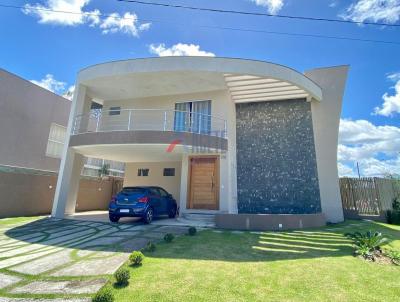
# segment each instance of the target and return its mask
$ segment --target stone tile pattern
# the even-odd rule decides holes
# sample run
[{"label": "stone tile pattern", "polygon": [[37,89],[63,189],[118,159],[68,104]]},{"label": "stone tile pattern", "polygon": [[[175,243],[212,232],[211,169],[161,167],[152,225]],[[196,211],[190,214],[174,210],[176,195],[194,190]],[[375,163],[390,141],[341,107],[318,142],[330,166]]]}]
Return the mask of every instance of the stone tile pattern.
[{"label": "stone tile pattern", "polygon": [[[76,298],[72,295],[89,295],[95,292],[106,283],[107,279],[101,276],[113,274],[128,258],[130,253],[134,250],[139,250],[146,246],[148,242],[155,242],[161,240],[166,233],[182,234],[187,232],[188,227],[179,227],[156,225],[145,225],[138,223],[128,225],[105,223],[79,222],[72,220],[42,219],[27,224],[4,227],[0,229],[0,269],[4,270],[0,274],[0,289],[12,295],[25,294],[32,296],[28,298],[12,298],[0,297],[0,302],[63,301],[89,301],[85,298]],[[69,298],[60,297],[53,299],[34,299],[36,294],[50,294],[64,296],[72,296]],[[27,281],[26,277],[35,276],[36,280]],[[79,277],[79,280],[68,280],[70,276]],[[57,276],[57,280],[50,281],[46,278]],[[19,277],[13,276],[15,272],[22,273]]]},{"label": "stone tile pattern", "polygon": [[40,281],[32,282],[26,285],[13,289],[10,293],[44,294],[89,294],[97,291],[105,284],[107,280],[103,279],[97,279],[99,280],[69,281]]},{"label": "stone tile pattern", "polygon": [[0,273],[0,289],[1,289],[16,283],[20,281],[21,281],[22,278],[15,276],[8,275],[6,274]]},{"label": "stone tile pattern", "polygon": [[312,122],[311,105],[303,99],[291,100],[236,104],[236,110],[237,126],[236,130],[237,150],[237,175],[238,197],[238,213],[292,214],[309,214],[321,212],[321,208],[315,149]]}]

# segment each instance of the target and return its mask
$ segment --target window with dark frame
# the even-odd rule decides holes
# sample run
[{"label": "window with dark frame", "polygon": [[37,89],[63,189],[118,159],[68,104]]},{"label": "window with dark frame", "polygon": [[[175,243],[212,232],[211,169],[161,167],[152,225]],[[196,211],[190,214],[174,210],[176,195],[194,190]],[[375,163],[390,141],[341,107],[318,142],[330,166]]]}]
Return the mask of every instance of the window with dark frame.
[{"label": "window with dark frame", "polygon": [[163,175],[164,176],[175,176],[175,168],[164,168]]},{"label": "window with dark frame", "polygon": [[147,169],[139,168],[138,171],[137,176],[148,176],[149,174],[149,169]]},{"label": "window with dark frame", "polygon": [[120,115],[121,113],[121,107],[117,106],[119,107],[110,107],[109,114],[111,116]]}]

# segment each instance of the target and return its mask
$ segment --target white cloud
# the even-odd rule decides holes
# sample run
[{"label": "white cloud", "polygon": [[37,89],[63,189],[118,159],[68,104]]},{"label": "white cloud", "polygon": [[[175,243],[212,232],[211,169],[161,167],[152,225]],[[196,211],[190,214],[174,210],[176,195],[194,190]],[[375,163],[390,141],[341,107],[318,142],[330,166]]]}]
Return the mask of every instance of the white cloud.
[{"label": "white cloud", "polygon": [[381,176],[384,174],[399,174],[400,170],[400,128],[393,126],[377,126],[366,120],[354,120],[342,119],[340,125],[340,129],[338,153],[338,167],[340,176],[355,176],[355,165],[358,161],[362,176]]},{"label": "white cloud", "polygon": [[331,1],[331,3],[329,5],[330,8],[334,8],[337,7],[338,3],[337,1]]},{"label": "white cloud", "polygon": [[382,107],[376,107],[374,110],[374,114],[378,115],[387,116],[391,116],[395,113],[400,113],[400,73],[394,73],[388,75],[387,78],[392,81],[397,81],[397,82],[394,87],[392,87],[394,90],[394,94],[392,95],[388,94],[390,93],[386,93],[382,96],[383,102]]},{"label": "white cloud", "polygon": [[151,24],[147,23],[139,24],[138,21],[137,15],[127,12],[121,17],[118,13],[114,13],[110,15],[105,19],[101,22],[100,27],[102,30],[103,34],[113,33],[120,32],[131,35],[137,37],[139,36],[139,32],[149,29]]},{"label": "white cloud", "polygon": [[[47,0],[45,5],[37,3],[33,5],[27,3],[24,7],[24,13],[36,16],[38,17],[40,23],[46,23],[53,24],[70,26],[74,26],[82,24],[87,22],[91,20],[86,13],[86,16],[82,10],[91,0]],[[72,12],[70,13],[64,13],[61,11]]]},{"label": "white cloud", "polygon": [[104,18],[101,18],[102,14],[97,8],[92,11],[83,10],[92,0],[46,0],[44,5],[37,3],[33,5],[28,3],[24,7],[23,12],[28,15],[32,15],[39,18],[39,23],[60,25],[67,26],[76,26],[86,24],[92,27],[99,27],[103,33],[115,33],[119,32],[138,37],[140,32],[150,28],[150,23],[139,24],[137,15],[133,13],[127,12],[121,15],[118,13],[113,13]]},{"label": "white cloud", "polygon": [[215,55],[214,53],[201,50],[199,45],[191,44],[187,44],[179,43],[174,45],[169,48],[168,49],[164,43],[158,45],[152,44],[149,47],[149,49],[150,53],[155,54],[161,57],[166,56],[209,56],[214,57]]},{"label": "white cloud", "polygon": [[340,176],[342,176],[355,177],[356,175],[354,169],[340,162],[338,162],[338,171]]},{"label": "white cloud", "polygon": [[342,119],[340,123],[340,135],[339,142],[342,144],[367,144],[376,143],[384,141],[390,142],[392,140],[400,138],[400,128],[393,126],[377,126],[366,120],[357,120],[355,121],[347,119]]},{"label": "white cloud", "polygon": [[61,81],[56,80],[52,74],[47,74],[44,78],[38,81],[36,80],[31,80],[31,82],[43,88],[55,93],[59,93],[65,90],[66,83]]},{"label": "white cloud", "polygon": [[392,81],[395,82],[400,80],[400,72],[396,72],[398,73],[391,73],[387,75],[387,78]]},{"label": "white cloud", "polygon": [[400,0],[358,0],[347,8],[345,13],[340,16],[344,19],[359,22],[371,21],[374,22],[385,22],[391,24],[395,23],[400,20]]},{"label": "white cloud", "polygon": [[255,3],[255,4],[259,6],[265,7],[267,8],[269,13],[271,14],[275,14],[279,12],[282,8],[284,5],[284,1],[282,0],[249,0],[251,1]]},{"label": "white cloud", "polygon": [[66,89],[67,82],[64,82],[56,80],[52,74],[47,74],[44,78],[38,81],[36,80],[30,80],[32,83],[52,92],[60,95],[67,99],[72,100],[72,98],[75,88],[75,86],[71,86]]},{"label": "white cloud", "polygon": [[75,85],[70,86],[67,90],[63,91],[65,92],[61,95],[65,98],[69,100],[72,100],[75,89]]}]

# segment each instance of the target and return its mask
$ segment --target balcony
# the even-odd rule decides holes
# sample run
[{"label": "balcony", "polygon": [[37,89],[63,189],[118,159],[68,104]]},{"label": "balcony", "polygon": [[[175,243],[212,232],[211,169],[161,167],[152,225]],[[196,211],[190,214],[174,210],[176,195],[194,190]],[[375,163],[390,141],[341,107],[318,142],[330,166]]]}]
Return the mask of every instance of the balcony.
[{"label": "balcony", "polygon": [[173,110],[151,109],[121,109],[116,110],[93,110],[87,113],[75,117],[71,135],[77,135],[87,133],[125,131],[149,131],[187,133],[223,138],[227,138],[227,127],[226,120],[214,116],[198,113]]},{"label": "balcony", "polygon": [[123,109],[121,110],[96,110],[77,116],[74,120],[69,146],[74,148],[78,152],[88,157],[103,158],[116,161],[127,162],[131,161],[134,154],[136,160],[158,161],[162,157],[180,161],[175,155],[186,153],[222,153],[228,150],[227,125],[226,121],[221,118],[204,114],[173,110],[151,109]]}]

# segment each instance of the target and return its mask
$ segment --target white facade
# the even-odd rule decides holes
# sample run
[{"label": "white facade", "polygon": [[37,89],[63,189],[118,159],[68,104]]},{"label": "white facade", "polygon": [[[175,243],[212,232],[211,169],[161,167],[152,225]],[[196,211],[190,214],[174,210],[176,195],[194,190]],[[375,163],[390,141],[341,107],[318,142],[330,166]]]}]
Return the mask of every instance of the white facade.
[{"label": "white facade", "polygon": [[[336,163],[337,136],[342,96],[348,67],[329,68],[309,72],[309,77],[284,66],[259,61],[219,58],[191,57],[166,57],[113,62],[93,66],[79,72],[68,127],[69,142],[64,151],[52,214],[55,218],[74,213],[78,183],[77,176],[82,167],[82,156],[102,158],[126,163],[125,185],[162,185],[179,200],[181,212],[237,213],[236,136],[236,104],[244,102],[258,102],[286,100],[304,98],[311,102],[313,118],[322,209],[328,220],[334,222],[343,220],[339,190],[338,186],[332,184],[338,181]],[[192,187],[189,168],[192,158],[215,156],[218,160],[218,175],[213,176],[212,185],[218,180],[218,203],[215,209],[193,209],[189,201]],[[211,101],[211,111],[204,114],[176,113],[176,102]],[[178,114],[183,114],[185,122],[188,118],[192,120],[192,127],[177,131],[177,118]],[[92,100],[103,105],[102,116],[92,116],[89,111]],[[162,175],[163,168],[175,168],[175,176],[171,178]],[[150,169],[149,176],[138,177],[137,169]],[[196,116],[201,118],[193,123]],[[331,121],[326,124],[326,118]]]}]

